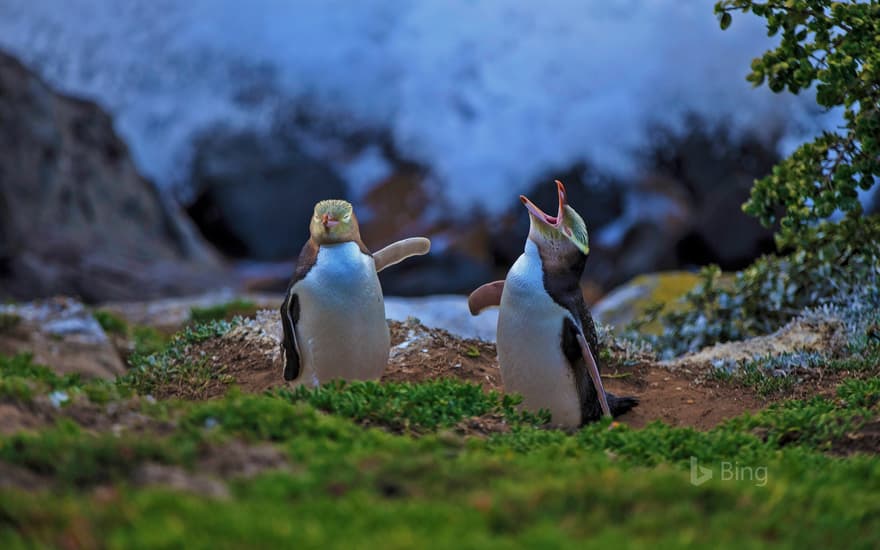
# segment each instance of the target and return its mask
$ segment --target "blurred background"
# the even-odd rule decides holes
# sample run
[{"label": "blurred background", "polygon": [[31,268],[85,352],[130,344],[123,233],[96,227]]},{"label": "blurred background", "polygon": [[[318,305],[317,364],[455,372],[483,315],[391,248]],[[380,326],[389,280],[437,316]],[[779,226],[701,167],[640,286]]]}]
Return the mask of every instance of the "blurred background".
[{"label": "blurred background", "polygon": [[717,263],[732,270],[773,249],[772,234],[740,211],[753,181],[796,146],[840,122],[840,114],[819,111],[810,95],[773,94],[744,81],[751,59],[773,45],[759,21],[744,17],[722,33],[708,2],[629,0],[526,2],[462,0],[393,1],[273,0],[3,0],[0,4],[0,296],[19,299],[69,293],[87,301],[126,300],[192,293],[225,286],[255,290],[283,290],[307,233],[313,203],[328,197],[353,201],[367,245],[374,250],[404,236],[425,235],[433,240],[432,254],[382,273],[386,293],[408,296],[465,292],[502,275],[522,250],[529,220],[517,197],[523,192],[547,210],[555,208],[554,178],[566,183],[572,204],[587,220],[592,245],[583,287],[590,302],[637,274]]}]

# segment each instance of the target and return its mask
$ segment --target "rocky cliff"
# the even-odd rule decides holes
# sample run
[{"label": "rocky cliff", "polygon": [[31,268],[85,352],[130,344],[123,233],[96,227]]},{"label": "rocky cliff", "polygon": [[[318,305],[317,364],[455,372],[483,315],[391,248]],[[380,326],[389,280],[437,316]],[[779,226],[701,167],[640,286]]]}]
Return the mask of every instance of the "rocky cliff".
[{"label": "rocky cliff", "polygon": [[145,298],[198,291],[222,283],[224,269],[220,259],[179,212],[154,186],[137,172],[125,144],[114,131],[111,118],[95,103],[58,94],[14,58],[0,52],[0,297],[22,299],[57,294],[76,295],[87,301]]}]

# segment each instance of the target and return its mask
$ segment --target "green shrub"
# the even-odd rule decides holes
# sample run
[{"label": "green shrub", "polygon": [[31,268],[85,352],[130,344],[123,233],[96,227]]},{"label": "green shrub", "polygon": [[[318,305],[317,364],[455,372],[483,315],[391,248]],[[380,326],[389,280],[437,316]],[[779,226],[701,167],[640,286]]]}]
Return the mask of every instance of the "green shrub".
[{"label": "green shrub", "polygon": [[762,257],[749,267],[735,274],[732,282],[722,281],[720,269],[713,265],[702,269],[700,282],[682,298],[683,305],[670,311],[655,309],[630,328],[630,337],[642,324],[659,320],[664,328],[658,336],[642,335],[666,358],[716,343],[772,332],[808,308],[832,305],[842,308],[838,315],[845,317],[860,316],[850,329],[865,332],[873,320],[880,320],[880,292],[877,288],[880,273],[880,220],[872,219],[857,220],[846,219],[839,223],[826,222],[803,231],[803,247],[786,255]]},{"label": "green shrub", "polygon": [[[771,332],[808,308],[829,306],[860,309],[852,297],[880,306],[876,289],[880,274],[880,217],[863,217],[857,191],[873,188],[880,175],[880,32],[880,3],[821,0],[725,0],[715,3],[722,29],[731,25],[733,11],[750,12],[767,20],[768,35],[782,34],[779,45],[753,61],[748,80],[759,86],[766,82],[775,93],[787,88],[792,94],[815,87],[817,103],[827,109],[843,107],[846,125],[837,132],[826,132],[779,163],[768,177],[756,181],[744,210],[768,226],[780,222],[777,240],[781,256],[763,256],[728,284],[722,283],[719,268],[711,266],[701,272],[701,282],[683,298],[684,306],[668,313],[655,308],[630,328],[636,331],[659,320],[663,334],[646,337],[665,358],[720,342]],[[855,335],[856,347],[865,346],[863,335]]]},{"label": "green shrub", "polygon": [[757,181],[744,210],[769,225],[777,221],[777,210],[782,207],[780,242],[802,247],[801,232],[817,220],[826,219],[838,210],[855,219],[862,213],[857,191],[871,189],[880,177],[880,19],[880,2],[843,2],[832,0],[722,0],[714,6],[723,29],[731,24],[731,12],[750,11],[766,20],[769,36],[782,35],[778,46],[753,61],[748,79],[757,86],[766,83],[772,91],[779,92],[787,88],[792,94],[815,87],[817,104],[828,109],[843,107],[845,126],[834,132],[825,132],[812,142],[802,145],[789,157],[778,164],[769,176]]}]

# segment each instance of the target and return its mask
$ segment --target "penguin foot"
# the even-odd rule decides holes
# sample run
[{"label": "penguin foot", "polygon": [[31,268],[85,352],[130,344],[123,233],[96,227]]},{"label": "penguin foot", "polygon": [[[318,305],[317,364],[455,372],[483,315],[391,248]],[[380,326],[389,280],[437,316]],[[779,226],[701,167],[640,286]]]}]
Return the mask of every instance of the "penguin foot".
[{"label": "penguin foot", "polygon": [[[611,415],[615,418],[627,412],[639,404],[639,399],[634,396],[625,396],[619,397],[609,392],[605,392],[606,398]],[[598,400],[594,398],[592,405],[583,410],[583,425],[600,420],[603,416],[602,408],[599,405]]]},{"label": "penguin foot", "polygon": [[627,412],[639,404],[639,398],[632,396],[626,396],[618,397],[606,391],[606,395],[610,410],[614,418]]}]

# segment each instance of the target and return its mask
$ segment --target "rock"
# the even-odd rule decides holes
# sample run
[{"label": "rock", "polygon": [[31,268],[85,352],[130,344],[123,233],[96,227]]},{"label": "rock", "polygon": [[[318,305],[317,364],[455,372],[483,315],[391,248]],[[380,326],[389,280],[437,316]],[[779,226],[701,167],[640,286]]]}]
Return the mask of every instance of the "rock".
[{"label": "rock", "polygon": [[87,378],[100,378],[111,379],[124,373],[126,369],[106,333],[82,303],[66,298],[48,300],[18,305],[0,305],[0,354],[31,353],[36,363],[46,365],[61,375],[77,373]]},{"label": "rock", "polygon": [[203,290],[223,282],[223,267],[218,257],[174,206],[160,195],[153,185],[138,174],[126,146],[115,133],[110,117],[94,103],[57,94],[16,60],[0,52],[0,240],[0,294],[22,300],[59,294],[76,295],[87,301],[144,298]]},{"label": "rock", "polygon": [[787,354],[815,352],[824,356],[832,356],[845,347],[847,341],[846,328],[843,322],[833,317],[813,316],[805,316],[794,320],[773,333],[740,341],[717,344],[695,353],[688,354],[659,364],[670,369],[711,366],[715,368],[728,368],[759,359],[763,360]]},{"label": "rock", "polygon": [[146,325],[170,332],[177,331],[190,321],[193,308],[208,308],[236,301],[252,303],[255,309],[263,308],[278,311],[283,300],[283,293],[236,293],[229,290],[222,290],[184,297],[177,297],[145,301],[123,302],[110,302],[101,304],[100,308],[122,318],[130,325]]},{"label": "rock", "polygon": [[754,218],[745,214],[739,207],[747,200],[755,179],[770,173],[774,164],[779,160],[775,143],[747,135],[734,138],[723,129],[708,129],[698,121],[693,121],[689,132],[678,138],[666,140],[667,145],[655,154],[656,167],[652,172],[657,176],[671,179],[687,197],[690,204],[688,228],[679,235],[675,248],[676,266],[690,266],[716,263],[725,270],[742,269],[758,256],[775,250],[771,229],[765,228]]},{"label": "rock", "polygon": [[[591,308],[595,321],[619,329],[624,327],[641,316],[650,305],[659,303],[667,307],[675,307],[675,301],[695,286],[699,280],[698,275],[687,272],[665,272],[638,276],[608,293]],[[647,326],[643,330],[652,328]]]},{"label": "rock", "polygon": [[327,164],[307,154],[294,139],[277,132],[259,134],[253,131],[238,131],[226,128],[215,128],[196,140],[189,185],[197,192],[197,199],[187,208],[190,214],[206,236],[226,253],[258,260],[274,260],[296,258],[308,237],[308,225],[315,203],[323,199],[348,197],[345,184]]}]

